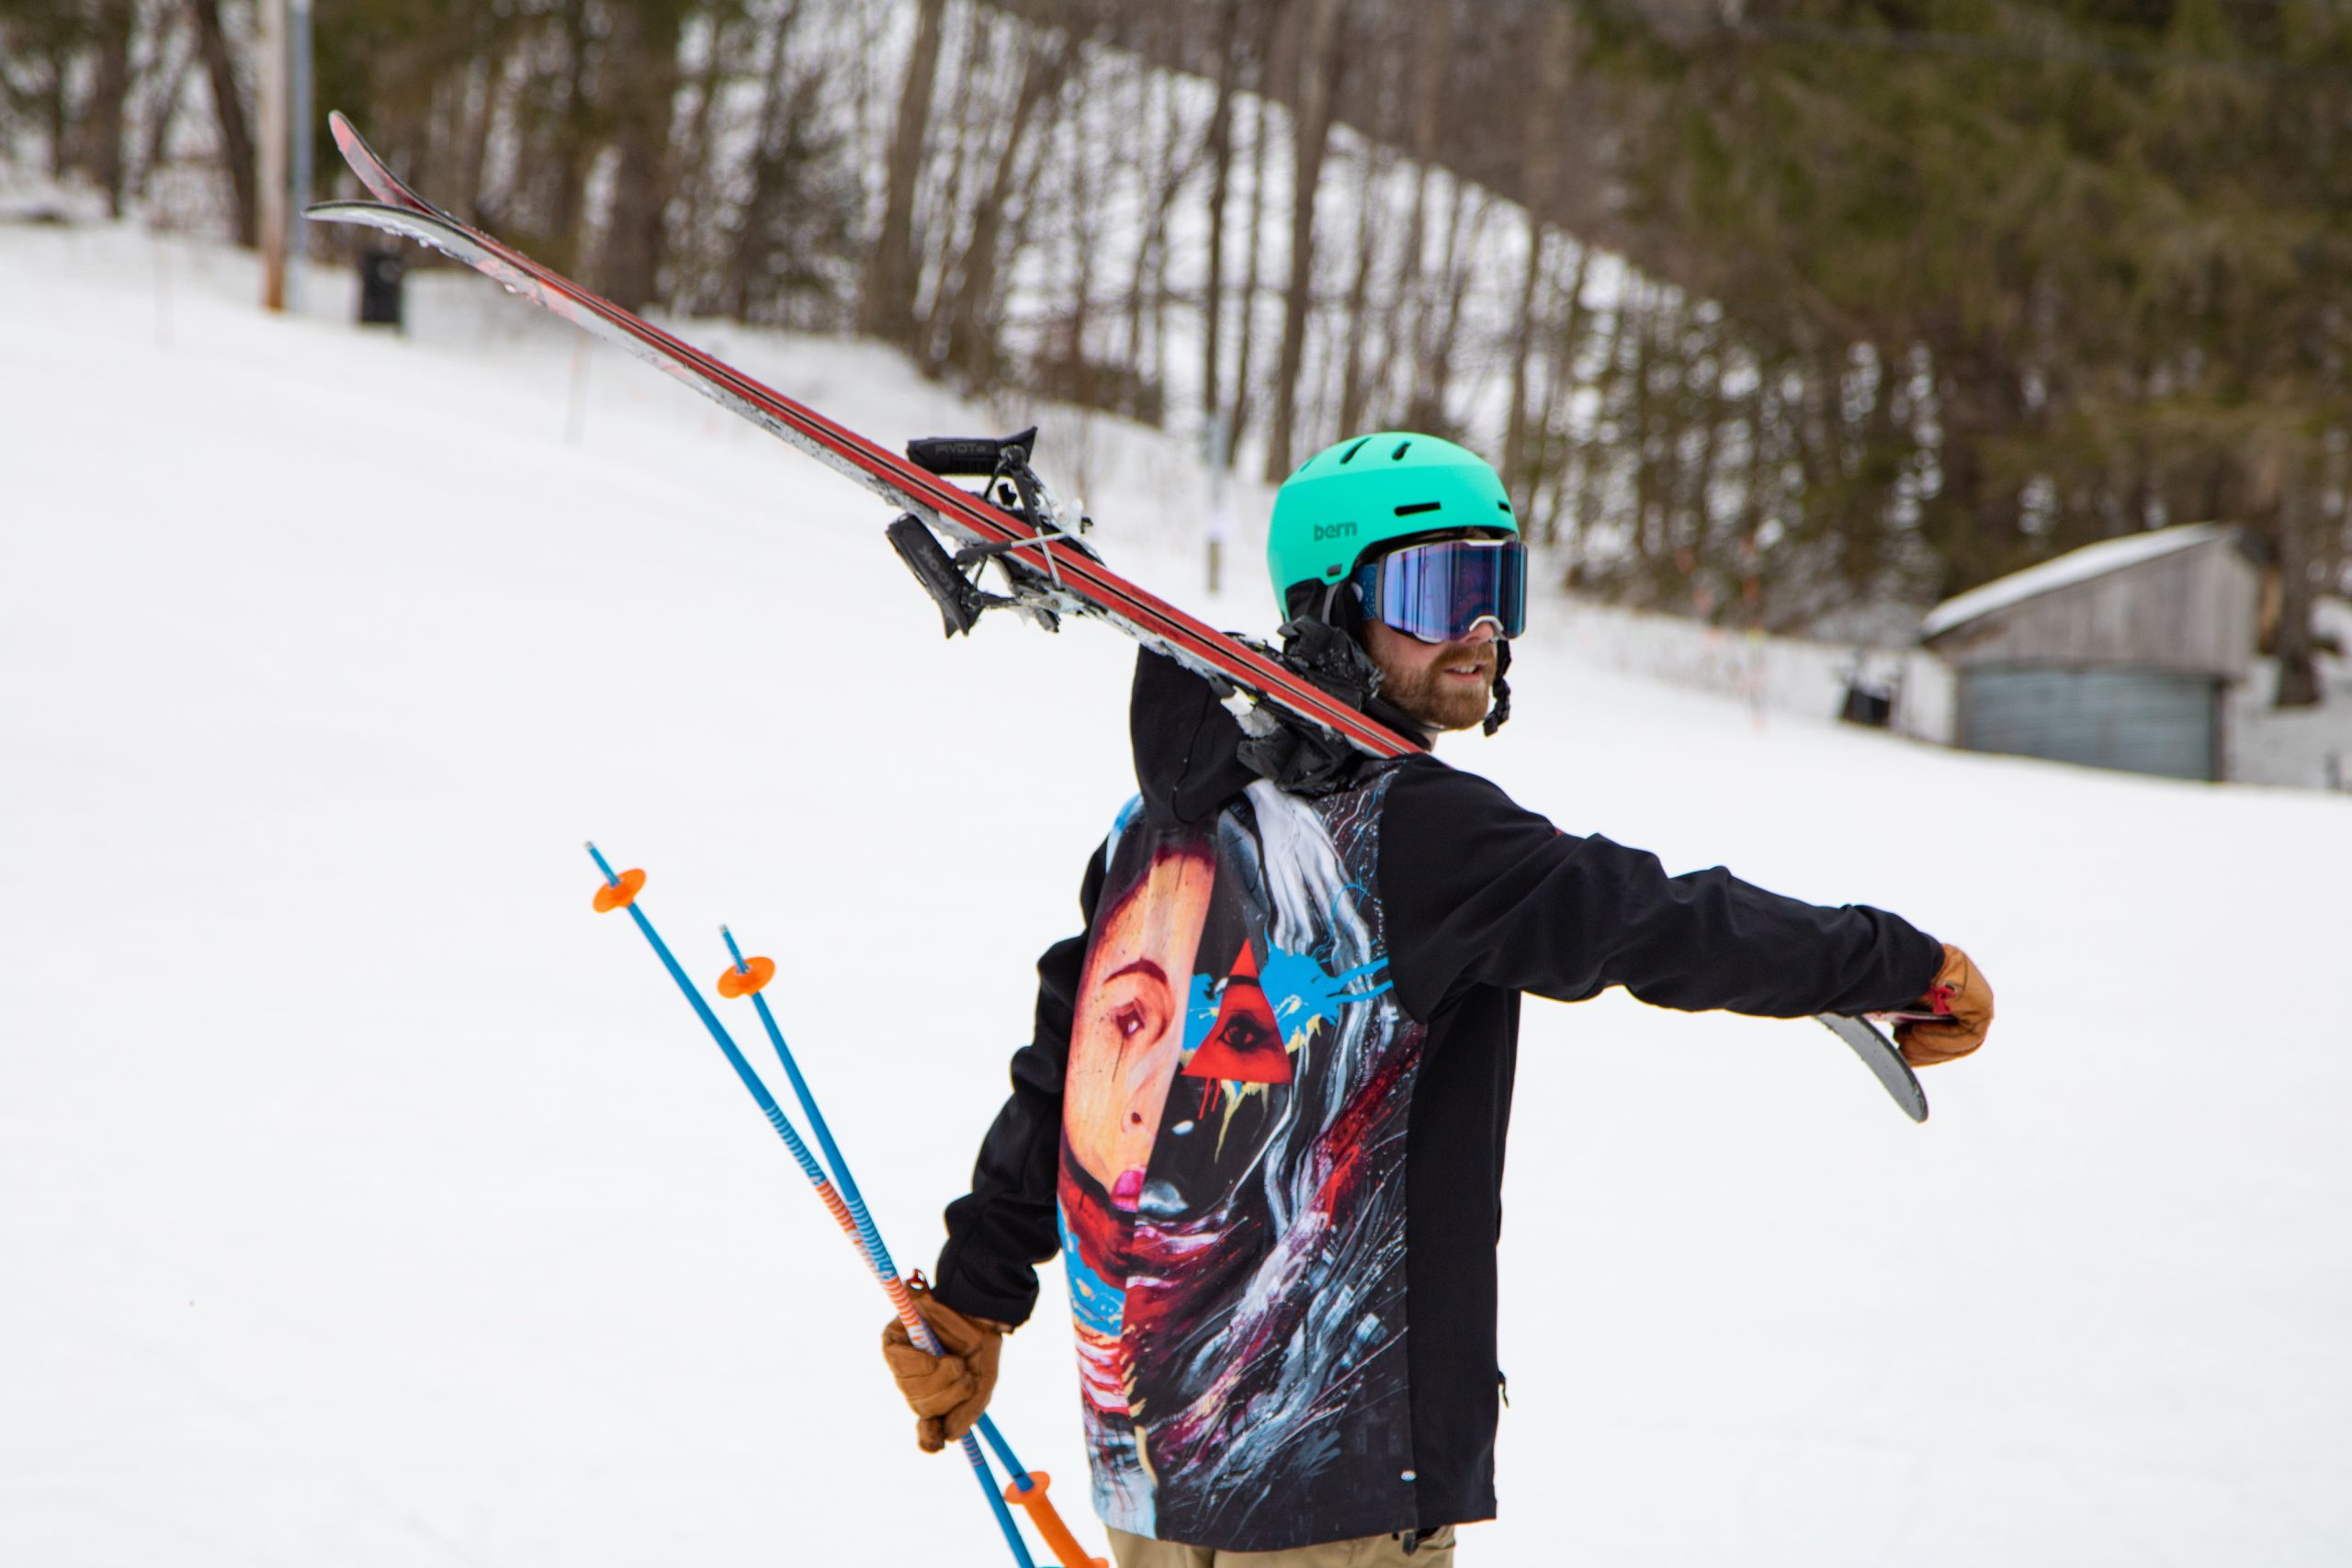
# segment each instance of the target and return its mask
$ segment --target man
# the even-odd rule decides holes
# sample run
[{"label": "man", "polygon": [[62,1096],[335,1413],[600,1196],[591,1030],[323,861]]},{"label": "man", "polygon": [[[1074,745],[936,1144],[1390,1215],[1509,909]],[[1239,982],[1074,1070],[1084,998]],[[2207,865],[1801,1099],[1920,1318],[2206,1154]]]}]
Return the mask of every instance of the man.
[{"label": "man", "polygon": [[[1576,1001],[1619,984],[1655,1006],[1779,1016],[1920,1009],[1944,1016],[1898,1031],[1915,1066],[1951,1059],[1982,1043],[1993,999],[1966,957],[1883,910],[1809,907],[1711,870],[1673,878],[1647,853],[1561,832],[1485,781],[1419,753],[1401,761],[1341,760],[1252,744],[1200,679],[1149,654],[1140,660],[1132,720],[1140,795],[1120,813],[1080,891],[1089,931],[1044,955],[1034,1041],[1012,1058],[1013,1091],[982,1144],[970,1192],[947,1209],[948,1236],[922,1308],[947,1354],[926,1356],[893,1324],[884,1352],[933,1451],[974,1424],[992,1391],[1001,1336],[1031,1314],[1037,1265],[1060,1251],[1069,1278],[1095,1500],[1123,1568],[1209,1568],[1217,1563],[1426,1563],[1450,1561],[1453,1524],[1491,1517],[1498,1397],[1495,1249],[1521,993]],[[1383,432],[1315,456],[1277,493],[1268,550],[1293,651],[1408,739],[1502,719],[1509,643],[1523,621],[1525,558],[1506,491],[1487,463],[1430,435]]]}]

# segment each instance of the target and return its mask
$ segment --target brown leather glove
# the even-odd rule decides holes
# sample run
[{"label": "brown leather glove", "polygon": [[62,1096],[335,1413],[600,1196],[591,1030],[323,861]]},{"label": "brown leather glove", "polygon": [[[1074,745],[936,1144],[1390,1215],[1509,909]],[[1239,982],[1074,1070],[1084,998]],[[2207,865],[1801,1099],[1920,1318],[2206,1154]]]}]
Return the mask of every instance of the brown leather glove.
[{"label": "brown leather glove", "polygon": [[1943,947],[1944,961],[1928,994],[1917,1005],[1917,1010],[1939,1014],[1936,1021],[1898,1023],[1894,1034],[1905,1058],[1914,1068],[1931,1066],[1969,1055],[1983,1043],[1994,1017],[1994,996],[1988,985],[1963,951],[1947,942]]},{"label": "brown leather glove", "polygon": [[937,1452],[969,1431],[985,1410],[996,1384],[1002,1338],[1010,1327],[988,1319],[967,1317],[936,1300],[922,1288],[918,1275],[913,1294],[918,1311],[939,1342],[944,1354],[934,1356],[916,1347],[904,1325],[894,1317],[883,1330],[882,1354],[903,1396],[917,1416],[917,1442],[925,1452]]}]

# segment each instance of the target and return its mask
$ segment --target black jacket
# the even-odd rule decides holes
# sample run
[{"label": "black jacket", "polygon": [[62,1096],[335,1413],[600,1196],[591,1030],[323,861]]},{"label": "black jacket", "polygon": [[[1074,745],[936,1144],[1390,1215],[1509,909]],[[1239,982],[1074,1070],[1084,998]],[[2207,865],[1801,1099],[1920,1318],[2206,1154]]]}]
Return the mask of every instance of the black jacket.
[{"label": "black jacket", "polygon": [[[1363,766],[1357,787],[1377,818],[1371,881],[1394,1002],[1419,1034],[1402,1129],[1403,1323],[1401,1408],[1410,1412],[1405,1497],[1335,1505],[1334,1530],[1425,1529],[1491,1517],[1498,1396],[1495,1248],[1521,992],[1573,1002],[1618,985],[1654,1006],[1781,1017],[1892,1010],[1923,996],[1940,964],[1940,944],[1894,915],[1867,907],[1818,908],[1752,886],[1719,868],[1670,877],[1655,856],[1600,838],[1566,835],[1490,784],[1424,755]],[[983,1141],[970,1192],[951,1204],[933,1284],[940,1299],[963,1311],[1019,1324],[1033,1311],[1037,1267],[1061,1248],[1056,1187],[1063,1173],[1063,1087],[1089,940],[1083,933],[1054,945],[1042,958],[1035,1035],[1012,1058],[1012,1092]],[[1234,754],[1239,730],[1199,680],[1149,653],[1138,666],[1133,724],[1143,823],[1171,831],[1230,823],[1252,776]],[[1278,1524],[1216,1517],[1174,1539],[1237,1551],[1291,1544]],[[1088,865],[1080,900],[1089,929],[1096,927],[1110,856],[1099,852]],[[1193,1518],[1163,1499],[1158,1516],[1162,1530]]]}]

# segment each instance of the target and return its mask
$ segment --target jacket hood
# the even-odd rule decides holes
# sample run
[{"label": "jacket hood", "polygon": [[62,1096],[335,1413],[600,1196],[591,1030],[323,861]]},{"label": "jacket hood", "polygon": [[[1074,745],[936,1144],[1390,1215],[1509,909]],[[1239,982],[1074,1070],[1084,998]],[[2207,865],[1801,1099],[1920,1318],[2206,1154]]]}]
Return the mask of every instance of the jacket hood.
[{"label": "jacket hood", "polygon": [[[1130,728],[1137,785],[1148,822],[1160,827],[1195,827],[1210,822],[1224,807],[1265,774],[1245,754],[1268,760],[1267,750],[1247,747],[1248,737],[1204,678],[1168,657],[1147,649],[1139,650],[1131,699]],[[1365,712],[1426,750],[1430,739],[1416,724],[1376,695],[1363,705]],[[1276,784],[1291,788],[1289,782],[1277,775]]]},{"label": "jacket hood", "polygon": [[1238,755],[1245,737],[1235,716],[1224,706],[1204,678],[1166,656],[1147,649],[1139,650],[1131,699],[1130,728],[1137,785],[1148,821],[1159,827],[1192,827],[1206,823],[1259,776]]}]

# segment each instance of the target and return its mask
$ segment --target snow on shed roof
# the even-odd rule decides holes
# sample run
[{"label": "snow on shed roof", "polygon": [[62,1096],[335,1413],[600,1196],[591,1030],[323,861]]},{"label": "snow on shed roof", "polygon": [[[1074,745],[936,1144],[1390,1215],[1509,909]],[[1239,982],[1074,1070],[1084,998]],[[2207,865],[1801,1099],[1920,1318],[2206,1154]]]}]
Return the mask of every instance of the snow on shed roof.
[{"label": "snow on shed roof", "polygon": [[1923,640],[1931,639],[1957,626],[2030,598],[2154,559],[2226,536],[2230,530],[2222,524],[2207,523],[2177,525],[2142,534],[2125,536],[2085,547],[2036,566],[1984,584],[1937,605],[1924,619],[1919,632]]}]

